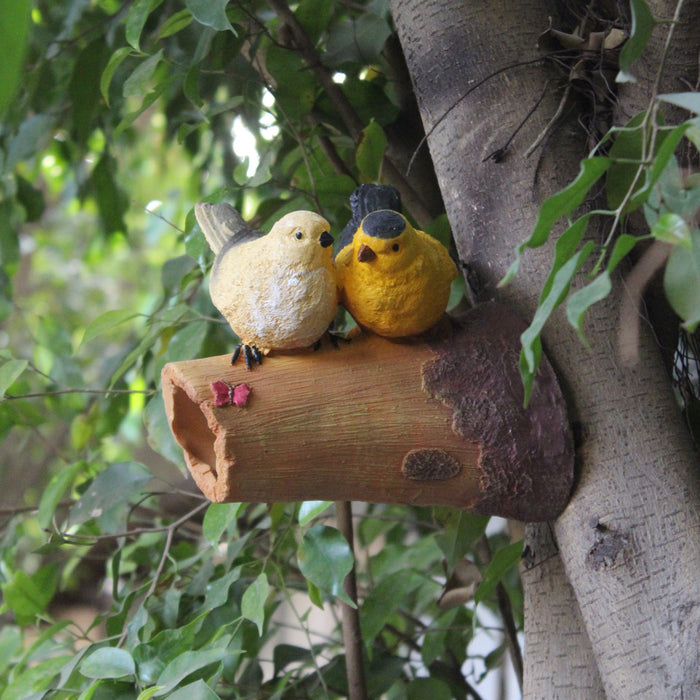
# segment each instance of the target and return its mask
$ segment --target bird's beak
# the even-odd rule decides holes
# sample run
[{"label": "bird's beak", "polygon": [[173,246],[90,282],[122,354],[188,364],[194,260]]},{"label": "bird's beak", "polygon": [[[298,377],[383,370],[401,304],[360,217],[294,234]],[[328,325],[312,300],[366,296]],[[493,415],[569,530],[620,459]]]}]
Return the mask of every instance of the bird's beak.
[{"label": "bird's beak", "polygon": [[325,248],[333,244],[333,238],[328,231],[324,231],[319,238],[321,246]]},{"label": "bird's beak", "polygon": [[363,243],[358,250],[357,258],[358,262],[368,262],[376,258],[376,254],[371,247]]}]

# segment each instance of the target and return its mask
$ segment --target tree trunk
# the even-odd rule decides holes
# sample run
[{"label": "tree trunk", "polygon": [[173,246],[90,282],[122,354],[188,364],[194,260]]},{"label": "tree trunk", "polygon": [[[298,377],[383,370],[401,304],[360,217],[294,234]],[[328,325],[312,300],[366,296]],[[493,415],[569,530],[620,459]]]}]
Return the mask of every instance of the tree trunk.
[{"label": "tree trunk", "polygon": [[[650,332],[641,339],[640,364],[634,369],[619,368],[614,350],[621,284],[619,280],[608,301],[594,306],[585,329],[592,348],[586,351],[561,313],[555,315],[545,331],[545,346],[567,392],[572,420],[581,426],[581,443],[578,447],[578,482],[572,501],[553,526],[562,560],[537,538],[532,540],[530,568],[524,574],[526,609],[525,696],[555,698],[698,697],[700,618],[698,575],[700,568],[700,500],[696,460]],[[446,0],[395,0],[391,6],[418,100],[430,148],[460,256],[479,301],[496,296],[530,318],[551,260],[551,246],[526,253],[515,281],[502,291],[495,288],[513,259],[513,249],[531,232],[541,199],[569,183],[586,153],[585,134],[578,126],[576,110],[566,113],[530,159],[524,154],[556,112],[562,94],[554,68],[537,60],[536,37],[557,19],[555,8],[524,2],[503,6],[481,1],[458,4]],[[513,139],[511,149],[499,163],[487,156],[503,147],[542,95],[540,106]]]}]

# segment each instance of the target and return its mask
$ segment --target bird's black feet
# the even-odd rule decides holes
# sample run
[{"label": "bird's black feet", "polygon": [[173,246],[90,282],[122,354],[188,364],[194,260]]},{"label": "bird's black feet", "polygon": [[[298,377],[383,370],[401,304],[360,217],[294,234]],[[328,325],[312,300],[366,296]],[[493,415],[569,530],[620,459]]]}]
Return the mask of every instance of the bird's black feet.
[{"label": "bird's black feet", "polygon": [[334,329],[334,324],[331,324],[325,332],[312,346],[313,350],[316,351],[321,348],[324,338],[327,337],[331,344],[336,349],[338,349],[340,342],[349,343],[350,339],[346,337],[345,333]]},{"label": "bird's black feet", "polygon": [[252,369],[255,363],[262,364],[263,354],[257,346],[240,343],[235,349],[231,360],[231,364],[234,364],[237,360],[242,350],[243,351],[246,367],[249,371]]},{"label": "bird's black feet", "polygon": [[334,330],[330,328],[327,331],[327,335],[332,345],[336,349],[338,349],[341,342],[346,344],[351,342],[351,338],[349,338],[345,332],[341,331]]}]

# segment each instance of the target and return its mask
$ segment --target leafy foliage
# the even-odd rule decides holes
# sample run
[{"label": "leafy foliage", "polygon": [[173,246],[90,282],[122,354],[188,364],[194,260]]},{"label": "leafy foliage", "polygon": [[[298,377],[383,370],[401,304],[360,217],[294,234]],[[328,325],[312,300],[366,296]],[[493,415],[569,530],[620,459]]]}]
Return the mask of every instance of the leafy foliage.
[{"label": "leafy foliage", "polygon": [[[191,212],[195,200],[230,201],[263,229],[290,209],[319,209],[339,231],[349,215],[348,197],[359,181],[382,178],[397,147],[397,128],[403,106],[386,45],[393,32],[385,1],[336,4],[327,0],[302,0],[292,13],[284,3],[183,0],[29,2],[10,0],[0,8],[0,21],[18,26],[13,62],[0,66],[0,431],[4,463],[0,563],[3,626],[0,632],[0,699],[339,697],[346,695],[345,652],[332,610],[354,558],[327,504],[207,504],[185,477],[181,451],[167,428],[159,388],[160,369],[168,361],[227,352],[235,339],[211,306],[205,281],[212,259]],[[428,691],[460,699],[502,658],[503,633],[484,630],[500,623],[493,589],[483,589],[479,603],[447,609],[437,603],[453,570],[467,557],[508,589],[516,612],[523,606],[513,556],[497,572],[474,553],[474,544],[485,537],[494,552],[517,550],[498,527],[485,536],[486,519],[451,510],[368,506],[357,525],[359,607],[370,696],[417,697]],[[299,27],[321,63],[313,65],[299,49]],[[74,610],[75,600],[90,607],[86,623],[73,622]],[[311,617],[323,608],[324,634],[317,633]],[[298,633],[291,644],[282,634],[291,619]],[[484,652],[466,649],[479,636]],[[255,148],[241,150],[246,137]]]},{"label": "leafy foliage", "polygon": [[[586,344],[583,326],[586,310],[606,298],[612,290],[611,275],[634,248],[650,238],[670,246],[664,277],[664,288],[669,302],[682,321],[684,328],[692,332],[700,322],[698,247],[699,240],[700,180],[696,173],[683,173],[675,153],[685,137],[696,150],[700,150],[700,115],[700,98],[700,92],[687,92],[674,94],[654,94],[647,109],[634,117],[624,126],[611,128],[589,157],[582,161],[580,173],[573,182],[544,201],[532,234],[516,249],[516,258],[501,284],[507,284],[517,273],[521,256],[526,248],[539,247],[547,242],[563,218],[565,227],[557,237],[554,260],[543,286],[535,316],[523,335],[520,365],[527,404],[541,357],[541,331],[552,313],[566,301],[566,317]],[[644,0],[633,0],[631,33],[620,54],[618,82],[635,81],[630,67],[641,55],[657,23]],[[660,109],[665,102],[692,113],[690,118],[676,125],[665,125]],[[643,210],[649,234],[631,235],[626,228],[627,217],[639,209]],[[586,229],[594,217],[609,222],[606,240],[595,241],[586,235]],[[584,202],[596,201],[595,189],[603,179],[608,208],[600,209],[582,208]],[[572,293],[571,288],[576,276],[582,269],[586,270],[584,285]],[[611,143],[606,156],[595,155]]]}]

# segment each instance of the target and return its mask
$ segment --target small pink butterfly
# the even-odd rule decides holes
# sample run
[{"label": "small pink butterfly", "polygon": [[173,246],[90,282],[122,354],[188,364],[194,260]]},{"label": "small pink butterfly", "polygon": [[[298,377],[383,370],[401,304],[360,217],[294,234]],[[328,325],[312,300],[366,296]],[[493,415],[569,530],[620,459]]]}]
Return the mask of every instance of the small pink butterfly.
[{"label": "small pink butterfly", "polygon": [[234,405],[238,407],[243,407],[247,404],[251,391],[250,387],[246,383],[233,386],[221,380],[212,383],[211,386],[215,396],[214,403],[216,407],[222,407]]}]

